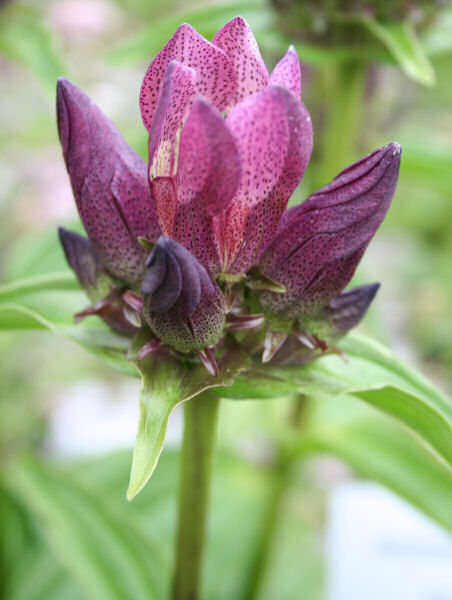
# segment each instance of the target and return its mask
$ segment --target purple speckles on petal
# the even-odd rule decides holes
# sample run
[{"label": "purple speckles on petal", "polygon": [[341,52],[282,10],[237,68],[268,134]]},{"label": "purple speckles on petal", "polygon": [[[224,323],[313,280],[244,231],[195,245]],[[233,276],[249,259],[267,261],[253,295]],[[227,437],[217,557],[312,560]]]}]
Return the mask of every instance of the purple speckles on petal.
[{"label": "purple speckles on petal", "polygon": [[144,327],[146,335],[138,358],[164,348],[189,371],[200,359],[212,375],[218,374],[215,352],[222,362],[233,339],[249,354],[249,360],[287,364],[303,364],[326,352],[341,352],[331,344],[363,317],[377,289],[377,284],[343,292],[370,241],[388,210],[397,182],[401,147],[391,143],[344,169],[332,182],[309,197],[303,204],[286,211],[287,203],[304,175],[312,149],[312,126],[309,114],[301,100],[301,71],[296,49],[291,46],[269,75],[252,31],[244,19],[238,16],[219,30],[210,43],[187,24],[181,25],[148,67],[140,92],[140,110],[148,134],[149,166],[128,146],[115,127],[82,92],[65,79],[58,83],[57,108],[59,134],[78,209],[89,239],[60,229],[60,237],[67,258],[93,303],[77,316],[98,315],[115,330],[130,336]]},{"label": "purple speckles on petal", "polygon": [[178,202],[171,236],[189,249],[208,270],[219,272],[219,259],[213,236],[212,217],[221,212],[230,202],[234,196],[240,180],[240,161],[235,141],[220,114],[204,100],[198,99],[192,108],[181,135],[177,176]]},{"label": "purple speckles on petal", "polygon": [[285,56],[280,60],[271,73],[269,81],[269,85],[278,85],[289,90],[299,98],[301,97],[301,74],[300,65],[297,53],[294,47],[290,46]]},{"label": "purple speckles on petal", "polygon": [[145,75],[140,92],[140,106],[143,122],[146,128],[150,133],[156,109],[162,82],[169,63],[173,60],[193,69],[196,74],[196,89],[197,93],[209,99],[216,108],[223,110],[230,105],[235,93],[237,85],[237,79],[231,61],[222,50],[206,40],[188,24],[182,24],[150,65]]},{"label": "purple speckles on petal", "polygon": [[140,235],[152,241],[158,237],[159,229],[149,190],[146,164],[127,144],[117,129],[90,100],[85,94],[69,81],[60,78],[58,83],[57,98],[58,125],[63,152],[79,212],[88,235],[106,267],[113,275],[131,284],[139,280],[143,272],[145,255],[137,240]]},{"label": "purple speckles on petal", "polygon": [[174,177],[157,177],[151,181],[151,190],[158,218],[162,233],[170,237],[173,229],[178,204],[176,182]]},{"label": "purple speckles on petal", "polygon": [[235,199],[216,222],[216,238],[224,270],[235,273],[244,272],[255,262],[276,233],[284,210],[291,195],[303,176],[312,149],[312,129],[310,117],[303,104],[288,91],[278,86],[274,86],[245,100],[232,111],[226,122],[236,141],[242,164],[242,178]]},{"label": "purple speckles on petal", "polygon": [[169,176],[175,174],[177,169],[177,163],[176,158],[180,132],[195,96],[195,73],[193,69],[187,67],[173,60],[169,65],[165,74],[155,113],[153,124],[149,138],[149,172],[151,180],[157,176]]},{"label": "purple speckles on petal", "polygon": [[245,20],[241,17],[236,17],[217,32],[213,39],[213,44],[222,49],[230,59],[234,67],[237,77],[237,89],[233,99],[233,103],[238,103],[248,96],[254,93],[262,90],[267,86],[269,77],[268,72],[259,50],[257,42],[251,29]]},{"label": "purple speckles on petal", "polygon": [[396,186],[400,162],[400,147],[396,144],[389,144],[347,168],[331,183],[312,195],[302,204],[287,211],[279,233],[261,259],[260,268],[263,274],[285,285],[287,292],[279,295],[268,293],[263,294],[262,302],[269,309],[295,316],[318,311],[344,288],[351,278],[364,251],[383,219],[390,205]]}]

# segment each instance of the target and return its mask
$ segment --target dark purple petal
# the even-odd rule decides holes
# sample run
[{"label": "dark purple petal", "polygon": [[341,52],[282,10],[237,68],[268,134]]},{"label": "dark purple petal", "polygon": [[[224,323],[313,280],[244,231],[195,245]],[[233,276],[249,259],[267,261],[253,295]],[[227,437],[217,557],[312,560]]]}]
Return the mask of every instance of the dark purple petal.
[{"label": "dark purple petal", "polygon": [[140,328],[131,322],[124,313],[124,304],[121,291],[114,287],[106,296],[102,298],[93,305],[74,315],[76,323],[89,316],[98,316],[110,327],[119,334],[129,336],[137,335],[136,334]]},{"label": "dark purple petal", "polygon": [[177,165],[178,136],[181,127],[187,116],[195,95],[195,85],[196,75],[194,70],[181,64],[176,61],[172,61],[166,70],[156,108],[152,127],[149,138],[149,169],[151,181],[155,176],[169,176],[176,173]]},{"label": "dark purple petal", "polygon": [[105,282],[105,268],[99,256],[90,240],[76,233],[61,227],[58,230],[60,242],[63,248],[67,262],[74,271],[81,286],[87,293],[90,299],[95,302],[108,293],[108,283]]},{"label": "dark purple petal", "polygon": [[89,237],[109,272],[130,284],[137,282],[143,274],[145,253],[136,239],[141,236],[153,241],[159,236],[159,229],[149,190],[146,164],[126,143],[117,129],[89,99],[85,94],[69,81],[61,78],[58,83],[57,96],[58,127],[65,160],[80,215]]},{"label": "dark purple petal", "polygon": [[[198,99],[192,108],[181,134],[177,175],[177,204],[171,229],[165,232],[189,249],[210,272],[218,272],[220,268],[218,252],[214,242],[212,218],[223,210],[230,203],[236,192],[240,179],[240,161],[235,141],[220,114],[202,99]],[[170,202],[164,205],[170,209],[174,206]]]},{"label": "dark purple petal", "polygon": [[166,247],[170,241],[162,236],[155,246],[146,263],[146,272],[142,284],[142,292],[149,299],[144,301],[148,304],[150,310],[157,312],[169,310],[180,298],[182,291],[182,276],[180,264],[170,251]]},{"label": "dark purple petal", "polygon": [[301,98],[301,74],[300,65],[297,53],[293,45],[291,45],[286,54],[277,64],[270,75],[269,85],[278,85],[287,89],[294,93],[299,98]]},{"label": "dark purple petal", "polygon": [[287,290],[285,294],[264,293],[261,297],[263,305],[270,310],[290,316],[299,316],[316,313],[328,304],[349,282],[363,253],[382,221],[390,205],[397,184],[401,152],[399,144],[391,143],[352,165],[340,173],[331,183],[312,195],[302,204],[287,211],[278,235],[260,260],[260,270],[266,276],[284,285]]},{"label": "dark purple petal", "polygon": [[232,273],[244,272],[255,263],[277,232],[281,217],[291,195],[303,176],[312,149],[312,129],[310,117],[304,105],[289,91],[278,86],[274,86],[252,96],[238,105],[226,119],[226,123],[235,138],[242,165],[242,177],[237,193],[231,204],[217,220],[215,233],[223,270]]},{"label": "dark purple petal", "polygon": [[237,81],[232,63],[222,50],[206,40],[188,24],[182,24],[168,42],[151,63],[145,75],[140,92],[140,106],[143,122],[146,128],[150,133],[164,75],[170,62],[174,60],[196,71],[196,93],[209,99],[216,108],[223,110],[230,105],[235,94],[237,85]]},{"label": "dark purple petal", "polygon": [[226,53],[234,67],[238,82],[236,92],[233,98],[233,103],[236,104],[240,102],[249,95],[261,91],[267,86],[269,77],[267,69],[261,55],[253,33],[250,27],[242,17],[236,17],[219,30],[215,35],[213,39],[213,44],[220,48]]},{"label": "dark purple petal", "polygon": [[145,318],[153,331],[163,343],[169,345],[182,352],[186,352],[214,345],[217,341],[223,329],[225,317],[225,308],[223,295],[218,287],[211,279],[206,270],[188,250],[174,240],[161,236],[146,263],[147,268],[143,283],[143,307]]},{"label": "dark purple petal", "polygon": [[323,316],[331,328],[330,335],[335,337],[344,334],[358,324],[364,317],[381,284],[376,283],[374,284],[357,287],[350,290],[344,291],[334,297],[324,311]]}]

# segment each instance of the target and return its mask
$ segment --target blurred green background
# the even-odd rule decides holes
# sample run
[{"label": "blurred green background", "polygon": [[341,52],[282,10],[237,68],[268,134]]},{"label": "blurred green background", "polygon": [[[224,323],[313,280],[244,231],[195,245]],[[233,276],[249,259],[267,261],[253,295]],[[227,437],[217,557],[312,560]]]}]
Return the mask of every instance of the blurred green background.
[{"label": "blurred green background", "polygon": [[[181,22],[188,21],[209,39],[229,19],[241,13],[252,26],[269,69],[293,42],[298,49],[303,71],[303,97],[314,122],[314,154],[306,176],[292,201],[299,202],[353,160],[392,140],[403,146],[402,169],[394,203],[355,277],[358,282],[381,281],[382,287],[364,326],[445,390],[452,391],[452,335],[452,10],[448,2],[405,3],[352,1],[250,0],[243,2],[203,2],[140,0],[33,0],[0,3],[0,282],[67,269],[55,234],[58,224],[80,227],[61,154],[55,126],[54,93],[56,78],[64,75],[84,90],[120,128],[128,142],[145,157],[147,140],[138,109],[138,91],[147,65]],[[7,483],[3,497],[7,546],[3,583],[10,599],[126,598],[119,582],[112,585],[112,596],[92,595],[98,583],[86,562],[76,563],[85,548],[102,556],[101,544],[110,544],[111,530],[132,553],[155,552],[155,573],[163,572],[170,561],[175,503],[177,450],[168,449],[149,488],[129,507],[124,501],[130,450],[107,456],[108,441],[100,445],[101,458],[87,458],[81,448],[68,449],[55,433],[55,416],[73,392],[76,403],[90,386],[108,398],[92,428],[105,429],[101,416],[126,402],[133,414],[139,383],[117,374],[65,339],[40,331],[8,331],[7,323],[0,332],[1,445]],[[223,406],[212,538],[217,541],[206,572],[206,598],[274,598],[278,588],[278,599],[322,599],[322,552],[316,541],[324,516],[323,501],[334,481],[319,485],[318,464],[290,469],[279,520],[274,562],[258,553],[267,532],[261,525],[278,494],[281,473],[273,480],[267,465],[281,433],[274,428],[275,412],[284,419],[291,410],[286,401],[274,406],[256,402]],[[59,322],[85,305],[84,295],[76,293],[28,298]],[[232,516],[244,515],[241,540],[227,536]],[[247,574],[260,572],[262,565],[272,564],[257,590]],[[79,522],[95,526],[90,540],[79,535]],[[294,571],[288,558],[295,553],[304,557],[303,566]],[[122,560],[117,555],[105,557],[105,574]],[[133,444],[133,434],[121,438],[122,447]],[[65,547],[65,535],[74,539],[73,549]],[[234,570],[234,577],[225,576],[224,563]],[[59,533],[49,531],[50,523],[58,523]],[[62,447],[72,460],[62,459]],[[141,532],[131,542],[129,532]],[[66,502],[65,494],[80,502]]]}]

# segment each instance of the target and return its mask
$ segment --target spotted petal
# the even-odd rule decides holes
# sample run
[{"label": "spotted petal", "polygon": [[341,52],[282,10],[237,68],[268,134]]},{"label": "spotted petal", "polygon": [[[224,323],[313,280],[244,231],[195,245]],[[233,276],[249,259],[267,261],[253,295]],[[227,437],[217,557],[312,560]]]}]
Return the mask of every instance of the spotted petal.
[{"label": "spotted petal", "polygon": [[256,262],[268,244],[275,236],[283,213],[291,195],[302,178],[310,156],[312,145],[312,129],[310,117],[304,105],[287,90],[275,85],[245,100],[234,109],[225,121],[236,141],[242,165],[242,177],[236,196],[230,205],[216,222],[216,240],[224,270],[233,273],[244,272]]},{"label": "spotted petal", "polygon": [[286,294],[263,293],[261,302],[268,309],[290,316],[304,316],[317,313],[331,301],[349,282],[363,253],[382,221],[391,203],[398,177],[401,150],[398,144],[392,143],[378,150],[341,172],[331,183],[312,195],[302,204],[287,211],[278,235],[261,259],[260,268],[262,273],[286,287]]},{"label": "spotted petal", "polygon": [[157,176],[167,176],[175,174],[177,169],[177,154],[180,131],[188,113],[195,96],[195,83],[196,75],[194,70],[175,61],[171,61],[166,71],[155,112],[154,120],[149,139],[149,170],[151,179]]},{"label": "spotted petal", "polygon": [[263,90],[268,84],[268,71],[262,58],[254,35],[250,27],[242,17],[236,17],[219,30],[215,35],[213,39],[213,44],[222,49],[230,59],[234,67],[237,77],[237,88],[233,100],[234,103],[238,103],[248,96],[256,92]]},{"label": "spotted petal", "polygon": [[270,75],[269,85],[279,85],[291,91],[299,98],[301,98],[301,74],[300,65],[297,53],[293,45],[291,45],[286,54],[277,64]]},{"label": "spotted petal", "polygon": [[230,105],[236,91],[237,79],[231,62],[224,52],[201,36],[194,28],[187,24],[182,24],[168,42],[151,63],[145,75],[140,92],[140,106],[143,122],[146,128],[150,132],[155,114],[160,91],[164,76],[170,62],[174,60],[195,70],[196,75],[196,87],[197,93],[209,99],[216,108],[223,110]]},{"label": "spotted petal", "polygon": [[115,276],[131,284],[139,280],[143,272],[145,255],[137,240],[140,235],[154,241],[159,236],[159,228],[155,212],[152,205],[147,178],[147,169],[145,163],[127,144],[117,129],[80,89],[67,80],[61,78],[58,83],[57,98],[58,127],[65,160],[79,212],[89,238],[109,272]]},{"label": "spotted petal", "polygon": [[177,177],[177,203],[173,206],[174,212],[171,228],[167,233],[191,251],[202,264],[212,272],[219,271],[219,257],[214,242],[212,227],[212,218],[223,210],[233,198],[240,180],[240,161],[235,141],[220,114],[202,99],[198,99],[193,106],[181,135]]}]

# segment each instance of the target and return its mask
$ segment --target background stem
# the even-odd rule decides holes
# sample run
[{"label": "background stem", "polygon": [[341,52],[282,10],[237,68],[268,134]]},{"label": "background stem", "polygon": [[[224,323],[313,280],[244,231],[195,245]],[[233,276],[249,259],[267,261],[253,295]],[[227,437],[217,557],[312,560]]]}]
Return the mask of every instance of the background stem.
[{"label": "background stem", "polygon": [[184,404],[184,434],[181,455],[178,524],[175,567],[172,596],[173,600],[198,600],[208,507],[213,454],[216,432],[219,400],[217,396],[205,392]]},{"label": "background stem", "polygon": [[[265,581],[265,576],[271,561],[271,557],[285,498],[292,482],[291,471],[294,463],[299,458],[287,453],[284,446],[280,445],[276,450],[276,454],[271,471],[271,487],[267,505],[259,535],[258,549],[254,557],[249,570],[250,575],[240,600],[259,600]],[[294,398],[288,418],[289,426],[294,430],[302,430],[304,414],[308,400],[307,395],[299,394]]]},{"label": "background stem", "polygon": [[366,73],[366,64],[357,60],[352,60],[336,65],[328,65],[317,74],[321,79],[320,87],[322,96],[328,99],[328,110],[321,128],[320,151],[317,169],[315,174],[314,189],[324,186],[341,170],[356,158],[358,136],[362,126]]}]

